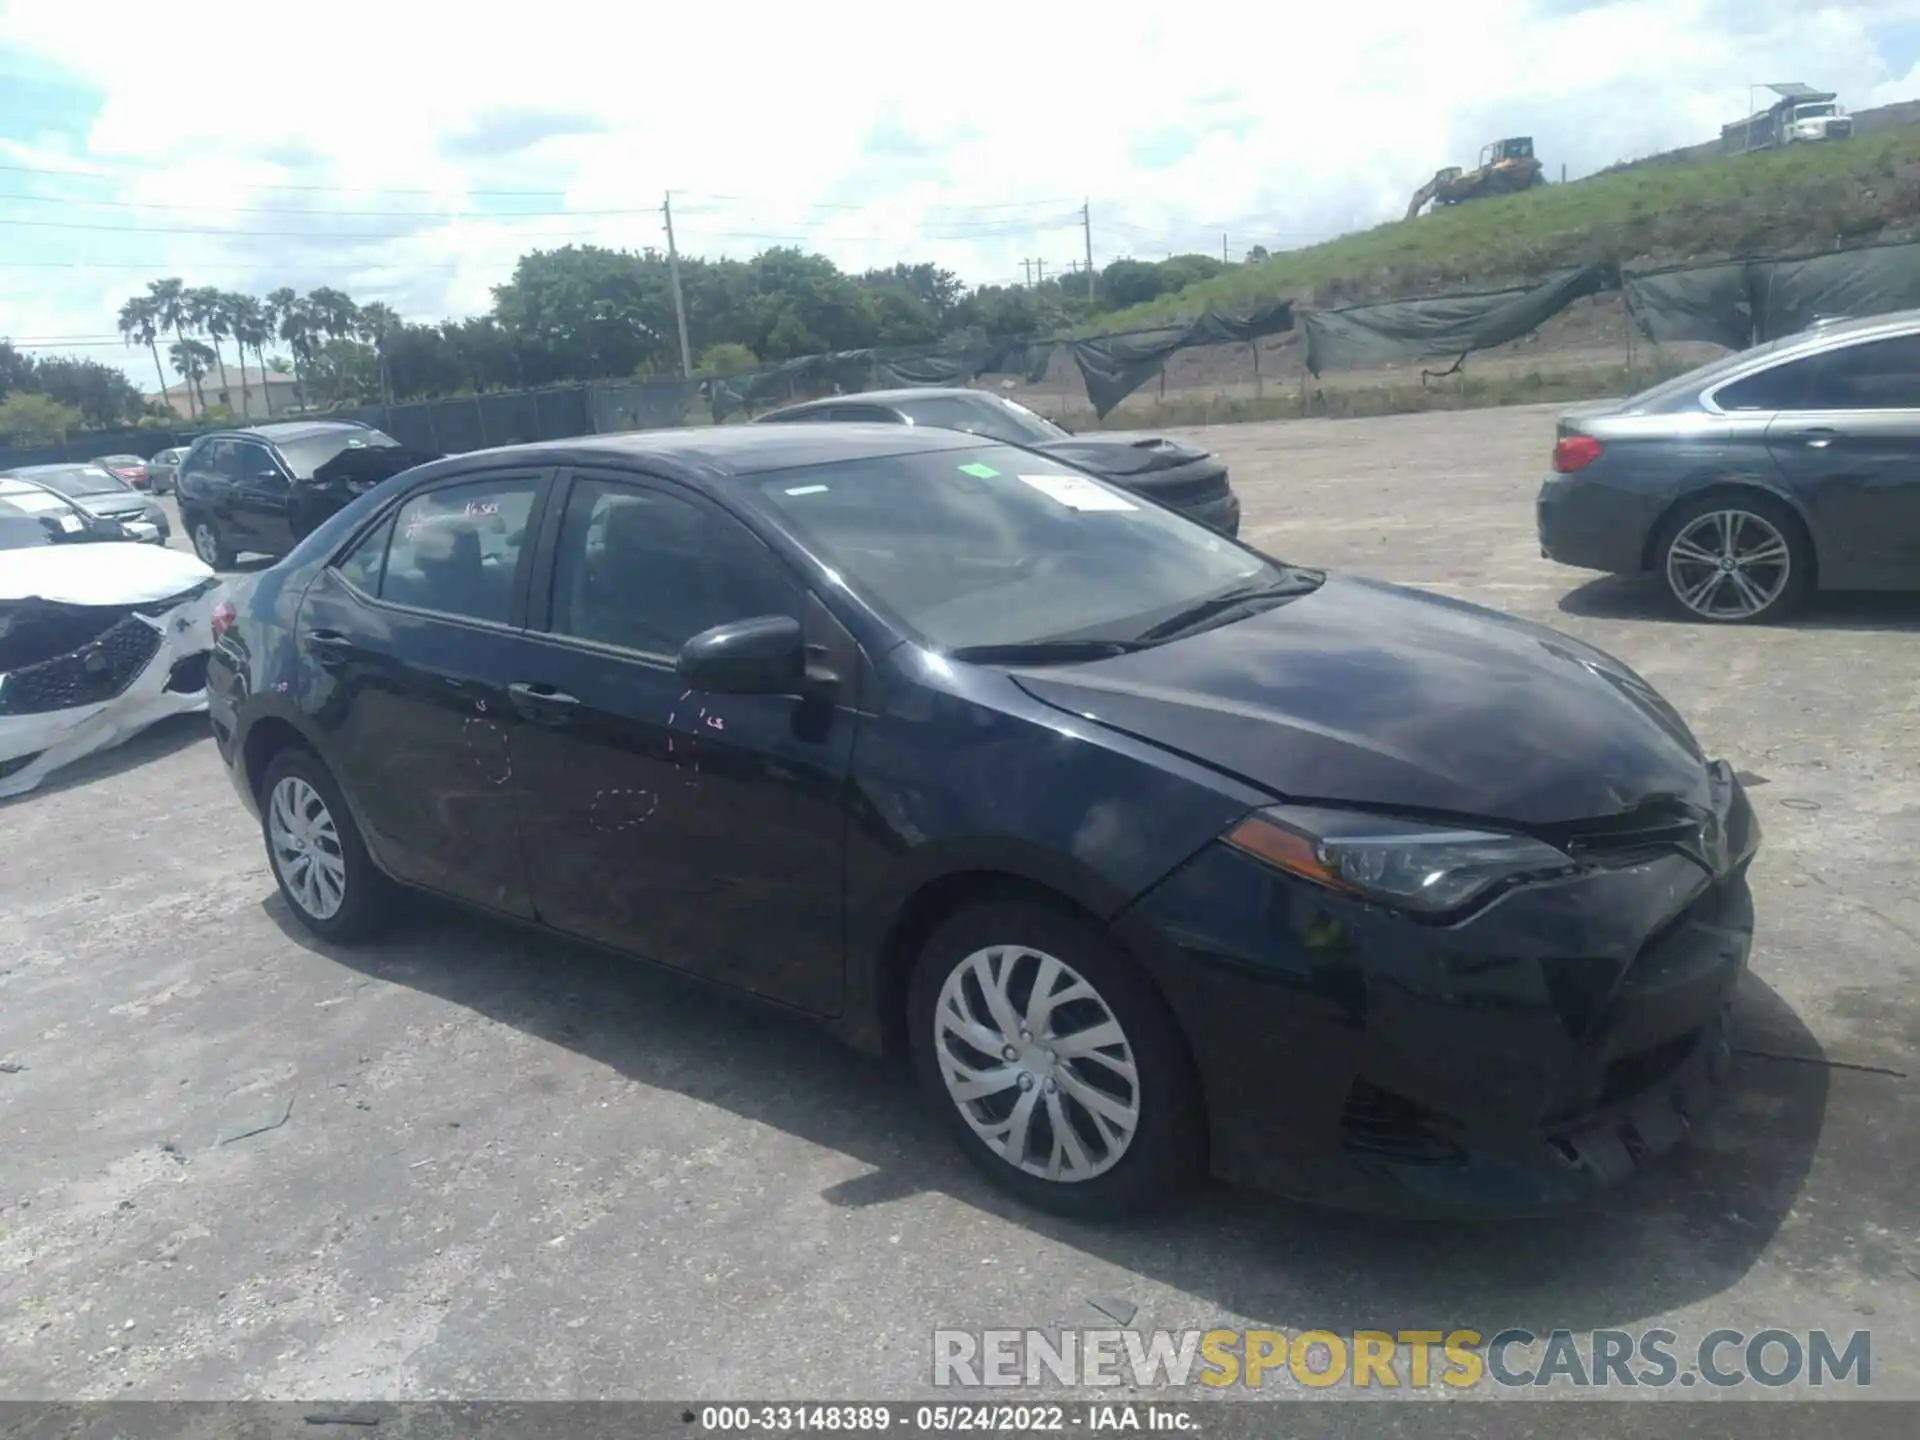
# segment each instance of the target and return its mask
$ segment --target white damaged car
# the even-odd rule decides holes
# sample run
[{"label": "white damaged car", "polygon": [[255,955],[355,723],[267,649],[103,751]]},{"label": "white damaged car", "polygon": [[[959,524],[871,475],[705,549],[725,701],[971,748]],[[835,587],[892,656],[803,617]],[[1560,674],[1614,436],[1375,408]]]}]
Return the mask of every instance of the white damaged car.
[{"label": "white damaged car", "polygon": [[212,569],[190,554],[126,540],[97,543],[37,543],[16,518],[17,542],[0,545],[0,798],[26,793],[63,765],[121,742],[163,718],[206,709],[206,662],[215,640],[216,613],[226,604],[226,590]]}]

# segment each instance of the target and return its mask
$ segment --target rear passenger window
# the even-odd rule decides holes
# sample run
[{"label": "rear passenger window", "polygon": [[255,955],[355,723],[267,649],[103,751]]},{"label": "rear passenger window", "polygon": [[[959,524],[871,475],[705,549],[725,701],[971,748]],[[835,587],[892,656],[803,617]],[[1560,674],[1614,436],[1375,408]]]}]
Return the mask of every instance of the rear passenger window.
[{"label": "rear passenger window", "polygon": [[539,483],[535,477],[505,478],[433,490],[405,502],[394,519],[377,593],[382,600],[444,614],[504,624],[511,619],[515,573],[527,540],[527,524]]}]

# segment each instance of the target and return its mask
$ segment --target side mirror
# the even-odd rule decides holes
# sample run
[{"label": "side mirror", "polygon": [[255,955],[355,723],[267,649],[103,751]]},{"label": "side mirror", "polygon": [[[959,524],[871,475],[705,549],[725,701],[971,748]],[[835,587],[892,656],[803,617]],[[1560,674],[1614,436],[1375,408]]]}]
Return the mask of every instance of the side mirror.
[{"label": "side mirror", "polygon": [[788,616],[764,616],[715,626],[686,640],[677,657],[677,673],[693,689],[720,694],[802,695],[809,689],[806,650],[800,622]]}]

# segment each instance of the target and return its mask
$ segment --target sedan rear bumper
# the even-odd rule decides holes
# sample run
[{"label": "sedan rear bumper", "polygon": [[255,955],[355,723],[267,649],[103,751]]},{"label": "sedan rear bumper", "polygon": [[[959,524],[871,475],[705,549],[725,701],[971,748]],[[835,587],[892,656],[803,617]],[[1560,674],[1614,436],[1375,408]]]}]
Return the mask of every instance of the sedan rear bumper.
[{"label": "sedan rear bumper", "polygon": [[1128,912],[1157,938],[1145,953],[1189,1040],[1207,1099],[1215,1172],[1248,1185],[1344,1208],[1397,1214],[1539,1214],[1580,1202],[1618,1183],[1675,1145],[1708,1108],[1728,1069],[1731,996],[1747,964],[1754,918],[1745,872],[1758,832],[1736,784],[1724,822],[1729,858],[1718,872],[1679,852],[1514,890],[1458,924],[1436,927],[1336,897],[1219,845],[1201,853]]},{"label": "sedan rear bumper", "polygon": [[1619,487],[1584,472],[1570,475],[1552,474],[1543,482],[1536,503],[1536,521],[1542,556],[1566,566],[1623,574],[1643,570],[1647,543],[1662,508],[1659,497]]}]

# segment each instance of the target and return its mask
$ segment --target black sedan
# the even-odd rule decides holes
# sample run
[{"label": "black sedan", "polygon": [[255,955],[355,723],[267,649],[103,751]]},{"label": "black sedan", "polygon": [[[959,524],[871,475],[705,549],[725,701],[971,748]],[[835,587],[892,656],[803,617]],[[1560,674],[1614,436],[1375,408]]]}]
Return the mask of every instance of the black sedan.
[{"label": "black sedan", "polygon": [[166,512],[158,503],[96,463],[67,463],[17,467],[4,475],[59,495],[94,518],[123,526],[131,539],[164,545],[172,532]]},{"label": "black sedan", "polygon": [[1551,475],[1537,497],[1537,521],[1542,554],[1563,564],[1619,573],[1654,572],[1681,613],[1699,621],[1742,623],[1783,619],[1814,589],[1911,591],[1920,584],[1920,310],[1866,320],[1818,324],[1805,332],[1723,358],[1620,402],[1583,408],[1560,419]]},{"label": "black sedan", "polygon": [[1153,434],[1115,431],[1076,435],[1007,398],[972,388],[925,388],[870,392],[804,402],[762,415],[754,423],[886,423],[948,428],[1036,450],[1095,473],[1139,495],[1178,510],[1224,534],[1238,535],[1241,503],[1231,489],[1226,465],[1215,455],[1188,443]]},{"label": "black sedan", "polygon": [[1727,1003],[1748,956],[1756,824],[1738,780],[1631,669],[1576,640],[1475,606],[1275,561],[1070,466],[946,429],[825,425],[672,431],[504,448],[419,466],[335,514],[223,612],[209,678],[213,729],[294,917],[332,942],[368,935],[398,887],[416,887],[688,972],[813,1017],[861,1048],[907,1053],[957,1141],[995,1181],[1039,1206],[1089,1217],[1159,1201],[1200,1170],[1352,1206],[1528,1211],[1589,1195],[1672,1145],[1710,1099],[1728,1058]]}]

